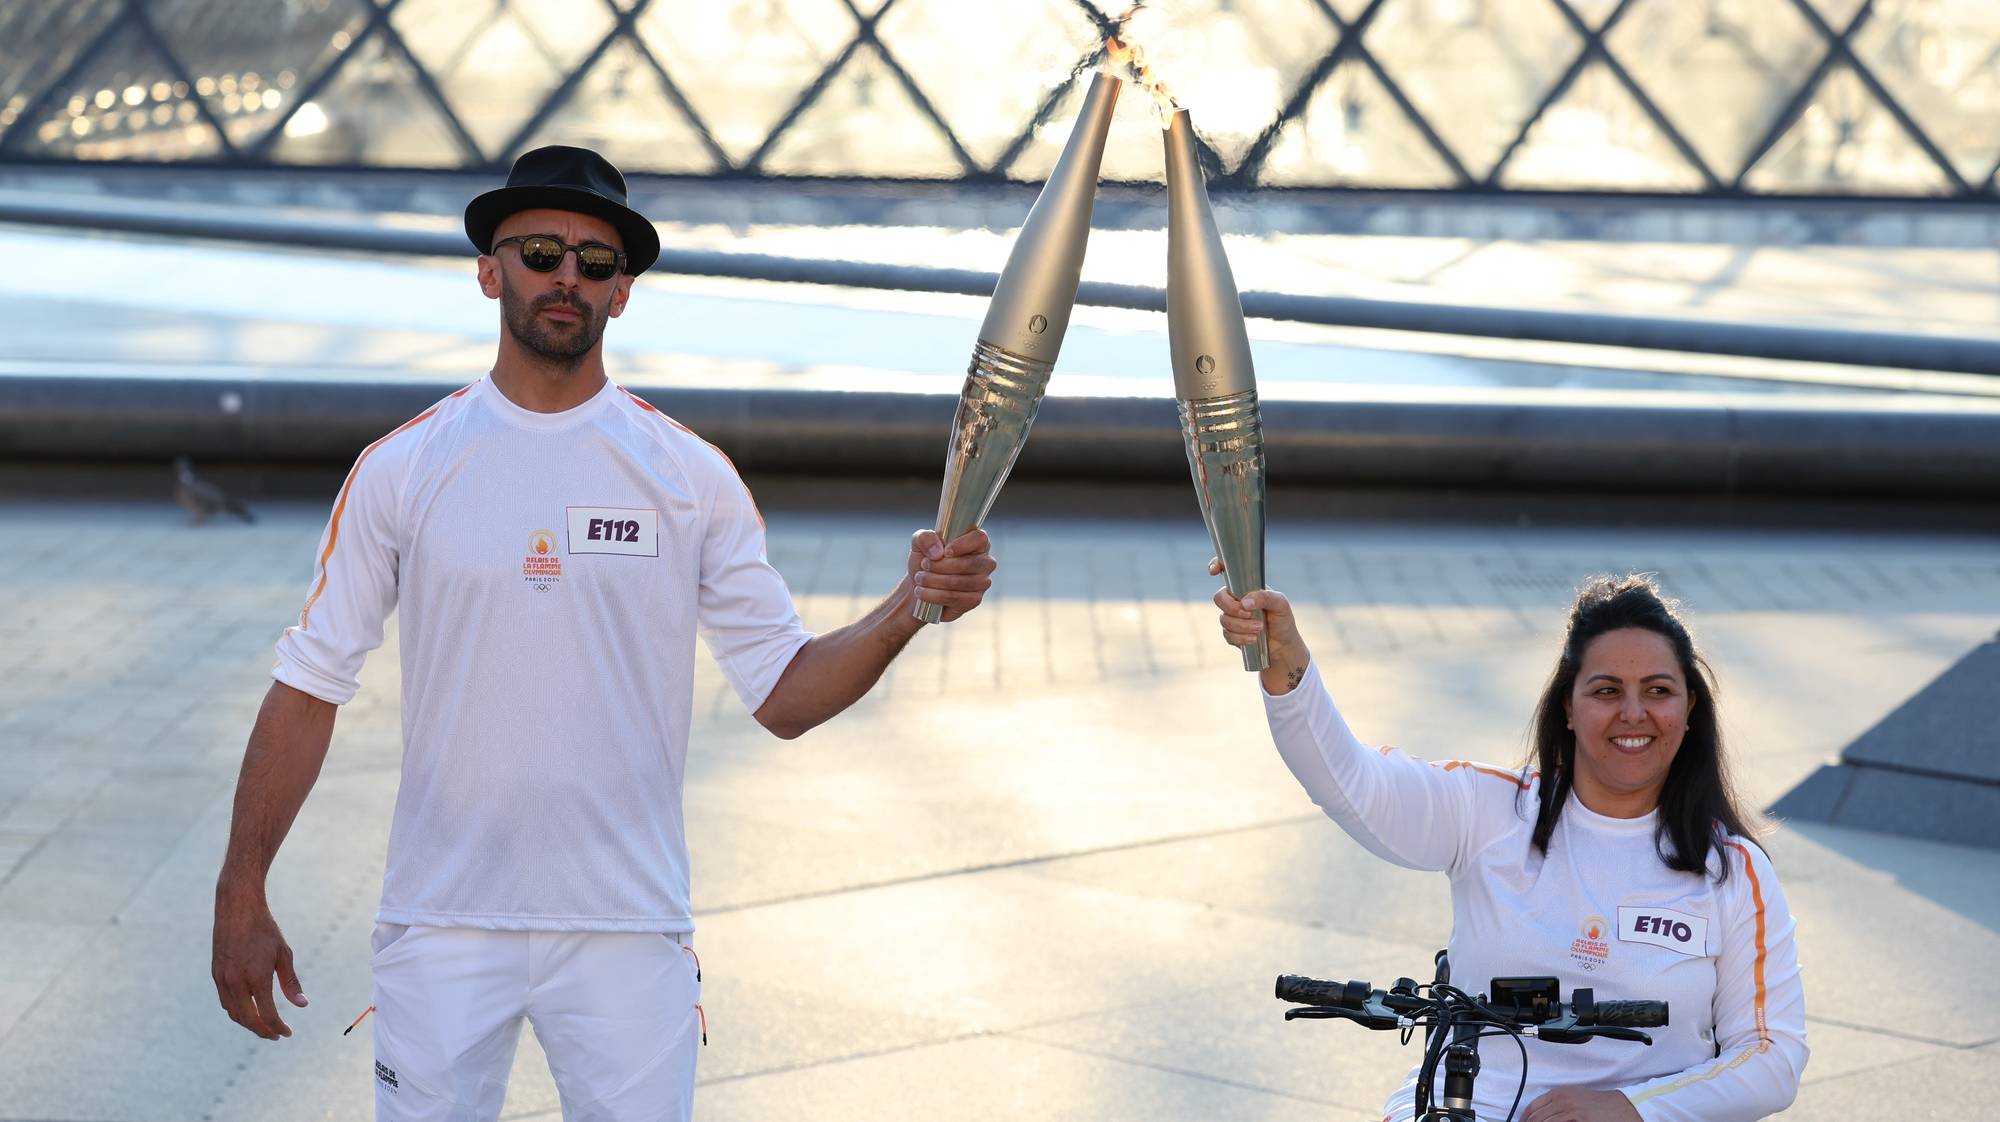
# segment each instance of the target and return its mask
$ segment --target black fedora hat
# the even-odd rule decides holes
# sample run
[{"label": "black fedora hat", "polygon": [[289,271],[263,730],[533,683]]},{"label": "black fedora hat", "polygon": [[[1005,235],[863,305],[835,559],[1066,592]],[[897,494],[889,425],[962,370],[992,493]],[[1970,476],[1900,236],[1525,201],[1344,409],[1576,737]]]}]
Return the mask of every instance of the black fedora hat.
[{"label": "black fedora hat", "polygon": [[481,254],[491,253],[495,230],[505,218],[522,210],[544,208],[583,213],[609,222],[621,235],[628,274],[638,275],[654,264],[660,252],[658,233],[650,222],[628,206],[625,180],[618,170],[600,155],[587,149],[559,145],[537,148],[522,154],[513,164],[506,186],[478,195],[465,210],[465,232]]}]

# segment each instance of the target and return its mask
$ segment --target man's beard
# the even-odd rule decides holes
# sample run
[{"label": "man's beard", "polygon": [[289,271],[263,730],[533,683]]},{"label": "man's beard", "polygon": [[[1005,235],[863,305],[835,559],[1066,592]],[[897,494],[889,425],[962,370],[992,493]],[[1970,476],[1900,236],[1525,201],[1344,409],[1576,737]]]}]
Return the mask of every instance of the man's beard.
[{"label": "man's beard", "polygon": [[[574,368],[600,341],[609,317],[609,301],[602,309],[594,308],[574,293],[561,290],[546,293],[530,301],[519,297],[503,273],[501,277],[503,321],[510,335],[525,348],[555,366]],[[539,316],[542,311],[553,306],[565,306],[575,311],[580,317],[569,330],[553,329]]]}]

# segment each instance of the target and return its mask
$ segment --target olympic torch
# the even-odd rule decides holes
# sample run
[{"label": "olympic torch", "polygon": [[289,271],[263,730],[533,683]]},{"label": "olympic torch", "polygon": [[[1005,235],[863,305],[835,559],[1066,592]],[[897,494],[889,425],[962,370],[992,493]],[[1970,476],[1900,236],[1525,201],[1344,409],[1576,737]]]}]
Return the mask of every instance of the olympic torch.
[{"label": "olympic torch", "polygon": [[[974,350],[953,420],[935,531],[947,543],[983,522],[1025,443],[1063,341],[1077,289],[1092,215],[1100,165],[1121,80],[1101,71],[1094,78],[1065,148],[1019,233],[994,290]],[[914,613],[928,624],[940,621],[942,606],[919,601]]]},{"label": "olympic torch", "polygon": [[[1208,200],[1188,111],[1174,108],[1164,135],[1169,214],[1167,283],[1170,350],[1185,447],[1202,514],[1232,595],[1239,597],[1265,587],[1265,461],[1252,358],[1239,297]],[[1269,667],[1268,637],[1261,632],[1254,644],[1241,648],[1246,671]]]}]

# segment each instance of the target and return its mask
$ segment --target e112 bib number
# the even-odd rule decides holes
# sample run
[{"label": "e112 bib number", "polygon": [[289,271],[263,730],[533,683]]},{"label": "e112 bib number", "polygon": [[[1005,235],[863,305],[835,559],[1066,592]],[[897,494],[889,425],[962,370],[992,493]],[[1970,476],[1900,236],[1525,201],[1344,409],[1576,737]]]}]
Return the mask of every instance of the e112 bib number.
[{"label": "e112 bib number", "polygon": [[609,554],[658,557],[658,511],[651,509],[621,508],[570,507],[567,511],[568,549],[569,554]]},{"label": "e112 bib number", "polygon": [[640,524],[637,520],[597,519],[592,517],[589,522],[586,538],[591,541],[601,541],[635,543],[639,541],[638,533]]}]

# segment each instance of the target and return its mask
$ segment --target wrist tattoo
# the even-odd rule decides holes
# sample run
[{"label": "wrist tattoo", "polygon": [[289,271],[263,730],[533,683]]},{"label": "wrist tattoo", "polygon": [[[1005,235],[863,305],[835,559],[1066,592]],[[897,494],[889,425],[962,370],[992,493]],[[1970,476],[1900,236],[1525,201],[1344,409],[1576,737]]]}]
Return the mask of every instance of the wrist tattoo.
[{"label": "wrist tattoo", "polygon": [[1305,667],[1296,667],[1286,671],[1287,690],[1295,689],[1302,683]]}]

